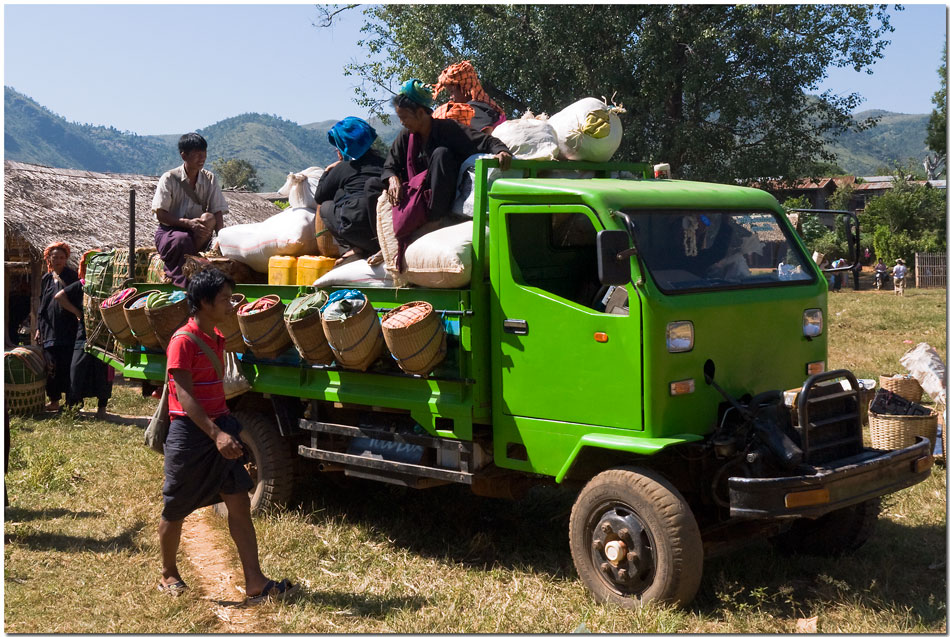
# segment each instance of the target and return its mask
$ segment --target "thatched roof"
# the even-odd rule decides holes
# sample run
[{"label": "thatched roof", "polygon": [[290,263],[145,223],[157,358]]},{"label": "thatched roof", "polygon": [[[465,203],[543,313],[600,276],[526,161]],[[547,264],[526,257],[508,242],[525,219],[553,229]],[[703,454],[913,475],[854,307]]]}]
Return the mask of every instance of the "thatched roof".
[{"label": "thatched roof", "polygon": [[[81,254],[88,249],[110,247],[128,247],[129,229],[128,217],[130,188],[135,188],[135,223],[136,245],[140,247],[152,246],[157,223],[150,204],[159,178],[152,176],[104,173],[53,168],[10,161],[4,161],[4,203],[3,218],[5,238],[16,236],[28,243],[35,257],[39,259],[45,246],[54,241],[66,241],[72,249],[70,261],[74,268]],[[225,215],[225,226],[260,222],[281,211],[273,204],[255,193],[227,191],[223,194],[229,205],[229,214]]]}]

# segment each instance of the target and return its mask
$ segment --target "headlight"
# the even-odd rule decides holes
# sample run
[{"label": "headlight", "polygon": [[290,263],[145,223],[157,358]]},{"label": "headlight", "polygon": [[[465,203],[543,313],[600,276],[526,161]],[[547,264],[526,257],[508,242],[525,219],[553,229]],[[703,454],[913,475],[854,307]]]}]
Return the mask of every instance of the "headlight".
[{"label": "headlight", "polygon": [[691,321],[676,321],[668,324],[666,334],[666,338],[667,348],[669,352],[689,352],[693,347],[694,340],[693,325]]},{"label": "headlight", "polygon": [[806,309],[803,314],[803,322],[802,327],[804,336],[811,338],[821,335],[823,330],[823,318],[821,309]]}]

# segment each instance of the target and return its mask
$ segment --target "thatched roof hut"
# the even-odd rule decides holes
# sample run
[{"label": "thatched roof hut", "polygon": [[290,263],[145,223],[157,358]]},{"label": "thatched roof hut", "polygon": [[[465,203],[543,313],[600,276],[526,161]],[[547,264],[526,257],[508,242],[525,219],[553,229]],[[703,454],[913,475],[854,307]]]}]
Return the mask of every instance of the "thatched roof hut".
[{"label": "thatched roof hut", "polygon": [[[103,173],[53,168],[9,161],[4,161],[4,247],[13,252],[6,257],[5,261],[23,261],[23,248],[27,248],[34,258],[41,258],[44,247],[54,241],[66,241],[72,248],[70,266],[78,267],[78,258],[85,250],[107,247],[129,247],[129,190],[135,189],[135,223],[136,245],[140,247],[152,246],[157,223],[151,211],[151,202],[159,178],[154,176]],[[230,213],[225,216],[225,226],[259,222],[279,212],[274,204],[253,192],[225,191]]]},{"label": "thatched roof hut", "polygon": [[[102,173],[54,168],[10,161],[4,161],[4,208],[3,213],[5,296],[9,307],[11,293],[18,297],[29,296],[34,315],[31,331],[35,330],[35,311],[38,300],[40,279],[45,270],[42,254],[45,247],[55,241],[66,241],[71,247],[69,266],[77,269],[79,257],[87,250],[102,248],[129,248],[129,213],[130,189],[135,189],[135,241],[137,248],[154,246],[153,234],[158,226],[150,205],[159,179],[155,176]],[[229,206],[229,214],[225,215],[225,226],[260,222],[280,211],[274,204],[255,193],[225,190],[224,194]],[[23,298],[11,299],[21,304]]]}]

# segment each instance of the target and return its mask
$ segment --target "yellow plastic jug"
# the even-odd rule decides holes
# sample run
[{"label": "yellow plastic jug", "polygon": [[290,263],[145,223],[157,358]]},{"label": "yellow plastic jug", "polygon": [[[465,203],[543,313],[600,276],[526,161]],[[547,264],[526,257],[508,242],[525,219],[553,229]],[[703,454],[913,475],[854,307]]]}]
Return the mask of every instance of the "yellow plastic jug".
[{"label": "yellow plastic jug", "polygon": [[333,257],[305,255],[298,257],[297,263],[296,280],[297,285],[302,285],[309,286],[333,268],[336,260]]},{"label": "yellow plastic jug", "polygon": [[296,281],[297,257],[289,256],[271,256],[268,262],[268,285],[295,285]]}]

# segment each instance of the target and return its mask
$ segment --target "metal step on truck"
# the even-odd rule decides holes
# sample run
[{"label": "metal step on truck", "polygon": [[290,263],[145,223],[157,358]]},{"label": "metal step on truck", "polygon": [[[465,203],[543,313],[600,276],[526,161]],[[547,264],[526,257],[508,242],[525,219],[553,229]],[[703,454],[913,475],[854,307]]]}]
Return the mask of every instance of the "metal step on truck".
[{"label": "metal step on truck", "polygon": [[[448,335],[446,359],[427,377],[406,375],[387,355],[364,372],[304,363],[292,346],[272,360],[243,355],[241,365],[253,388],[231,404],[252,454],[253,506],[284,505],[292,494],[295,455],[339,476],[425,488],[461,483],[480,496],[518,497],[535,484],[561,485],[578,491],[569,522],[569,546],[579,576],[596,599],[632,607],[652,600],[687,605],[700,587],[703,557],[763,533],[782,551],[835,555],[857,549],[868,539],[879,511],[879,498],[925,480],[933,463],[927,439],[900,450],[877,450],[863,445],[858,382],[849,370],[827,370],[826,282],[776,200],[765,191],[735,186],[655,178],[646,164],[514,161],[511,170],[490,181],[494,159],[476,162],[470,286],[463,289],[361,288],[380,314],[410,301],[428,301],[439,314]],[[95,352],[129,378],[159,384],[165,376],[165,352],[129,346],[115,353]],[[286,303],[314,291],[310,286],[238,285],[249,301],[275,293]],[[135,283],[139,291],[171,286]]]}]

